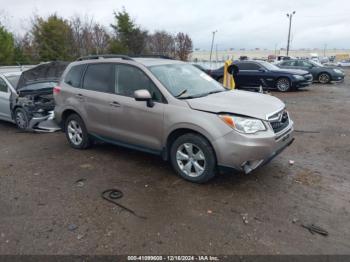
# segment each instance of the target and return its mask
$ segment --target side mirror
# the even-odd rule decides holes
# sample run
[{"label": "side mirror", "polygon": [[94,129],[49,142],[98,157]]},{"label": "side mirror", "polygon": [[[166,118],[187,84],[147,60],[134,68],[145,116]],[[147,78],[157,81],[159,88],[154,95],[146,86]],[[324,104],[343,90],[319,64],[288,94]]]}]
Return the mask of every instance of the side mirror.
[{"label": "side mirror", "polygon": [[238,75],[239,71],[239,70],[238,66],[237,66],[233,64],[228,67],[228,72],[235,77],[236,76]]},{"label": "side mirror", "polygon": [[143,101],[147,102],[147,106],[149,107],[153,107],[154,105],[154,101],[153,103],[152,97],[149,91],[145,89],[140,89],[142,90],[136,90],[134,93],[134,97],[136,101]]}]

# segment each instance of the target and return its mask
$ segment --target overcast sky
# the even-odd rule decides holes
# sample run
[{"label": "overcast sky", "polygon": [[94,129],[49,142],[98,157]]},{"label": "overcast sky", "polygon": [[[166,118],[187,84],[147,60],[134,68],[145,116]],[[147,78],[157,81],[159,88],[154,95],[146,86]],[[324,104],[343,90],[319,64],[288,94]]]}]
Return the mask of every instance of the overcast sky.
[{"label": "overcast sky", "polygon": [[230,0],[101,0],[0,0],[0,8],[2,16],[2,20],[10,30],[22,33],[28,28],[29,17],[34,13],[45,16],[55,12],[60,15],[68,18],[75,14],[94,16],[95,20],[106,26],[113,22],[113,10],[121,10],[123,5],[138,24],[149,31],[164,30],[174,33],[181,31],[186,32],[193,38],[195,48],[210,49],[212,31],[218,30],[216,41],[220,50],[231,48],[266,48],[271,49],[285,47],[287,42],[288,20],[285,13],[295,11],[297,12],[293,20],[292,39],[292,48],[310,48],[315,47],[322,48],[327,44],[329,48],[350,48],[350,0],[246,0],[242,1]]}]

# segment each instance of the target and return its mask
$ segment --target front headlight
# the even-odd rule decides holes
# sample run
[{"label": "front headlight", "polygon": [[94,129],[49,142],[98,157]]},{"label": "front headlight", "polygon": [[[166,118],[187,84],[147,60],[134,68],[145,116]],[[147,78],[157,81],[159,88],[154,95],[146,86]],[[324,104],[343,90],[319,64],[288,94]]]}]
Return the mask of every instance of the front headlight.
[{"label": "front headlight", "polygon": [[304,80],[304,77],[300,75],[293,75],[293,77],[297,80]]},{"label": "front headlight", "polygon": [[250,134],[254,134],[260,131],[265,131],[267,130],[264,124],[261,120],[251,118],[235,116],[233,115],[219,115],[220,118],[228,125],[237,131],[241,133]]},{"label": "front headlight", "polygon": [[334,69],[334,72],[338,74],[343,74],[343,72],[342,71],[338,69]]}]

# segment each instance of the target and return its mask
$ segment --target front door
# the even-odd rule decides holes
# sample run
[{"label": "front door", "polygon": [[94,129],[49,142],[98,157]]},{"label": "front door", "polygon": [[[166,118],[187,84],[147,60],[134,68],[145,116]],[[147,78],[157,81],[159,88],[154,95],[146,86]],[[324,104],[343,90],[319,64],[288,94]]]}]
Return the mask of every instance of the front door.
[{"label": "front door", "polygon": [[[116,80],[115,93],[111,98],[110,103],[112,107],[110,118],[110,122],[113,129],[113,137],[116,141],[148,150],[161,151],[162,147],[164,112],[165,103],[162,95],[159,90],[148,76],[140,69],[130,65],[120,64],[116,66],[115,75]],[[146,102],[142,102],[134,100],[134,90],[146,89],[151,93],[154,103],[154,107],[149,107]]]},{"label": "front door", "polygon": [[0,77],[0,119],[5,120],[11,121],[12,119],[10,105],[10,99],[11,93],[10,89],[8,85],[4,79]]}]

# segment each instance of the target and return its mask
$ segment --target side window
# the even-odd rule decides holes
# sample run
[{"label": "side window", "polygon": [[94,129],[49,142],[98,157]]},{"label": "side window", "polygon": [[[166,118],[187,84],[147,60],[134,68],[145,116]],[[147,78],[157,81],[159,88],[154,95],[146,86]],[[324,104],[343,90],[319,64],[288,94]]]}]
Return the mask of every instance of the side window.
[{"label": "side window", "polygon": [[154,101],[159,102],[163,102],[163,96],[153,82],[149,78],[146,74],[139,69],[135,67],[127,65],[116,65],[116,88],[115,92],[119,95],[131,97],[134,97],[134,91],[142,89],[147,89],[151,94]]},{"label": "side window", "polygon": [[291,61],[285,61],[287,62],[282,62],[282,66],[292,66]]},{"label": "side window", "polygon": [[89,90],[107,93],[111,93],[113,92],[114,80],[114,65],[112,64],[89,64],[84,77],[83,84],[83,88]]},{"label": "side window", "polygon": [[298,62],[299,66],[304,67],[310,67],[311,65],[309,62],[305,61],[300,61]]},{"label": "side window", "polygon": [[65,81],[65,83],[73,87],[75,87],[77,88],[81,87],[81,83],[82,75],[84,71],[85,67],[85,65],[76,65],[78,66],[73,66],[68,73],[64,81]]},{"label": "side window", "polygon": [[8,92],[8,87],[5,81],[0,77],[0,92],[8,93],[6,92]]},{"label": "side window", "polygon": [[242,70],[259,70],[260,68],[260,66],[256,64],[252,63],[240,63],[242,64],[238,64],[239,69]]}]

